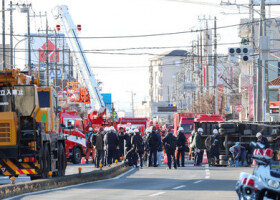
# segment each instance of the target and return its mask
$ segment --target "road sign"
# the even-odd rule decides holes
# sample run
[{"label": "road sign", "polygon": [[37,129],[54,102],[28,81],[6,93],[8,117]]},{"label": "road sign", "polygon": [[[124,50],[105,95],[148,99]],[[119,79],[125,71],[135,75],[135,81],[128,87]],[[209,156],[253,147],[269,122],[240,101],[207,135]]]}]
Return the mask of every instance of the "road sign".
[{"label": "road sign", "polygon": [[195,91],[197,87],[195,82],[187,82],[182,84],[183,91],[188,92],[194,92]]},{"label": "road sign", "polygon": [[239,113],[243,111],[244,109],[245,108],[241,105],[236,105],[235,107],[235,111]]}]

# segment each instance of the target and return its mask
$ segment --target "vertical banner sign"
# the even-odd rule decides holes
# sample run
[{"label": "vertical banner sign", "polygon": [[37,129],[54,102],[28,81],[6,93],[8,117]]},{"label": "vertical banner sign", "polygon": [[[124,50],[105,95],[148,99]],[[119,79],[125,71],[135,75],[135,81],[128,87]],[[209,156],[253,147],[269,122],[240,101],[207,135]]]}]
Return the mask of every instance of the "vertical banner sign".
[{"label": "vertical banner sign", "polygon": [[251,76],[249,83],[248,89],[249,101],[249,118],[253,119],[254,117],[254,102],[253,87],[253,79]]}]

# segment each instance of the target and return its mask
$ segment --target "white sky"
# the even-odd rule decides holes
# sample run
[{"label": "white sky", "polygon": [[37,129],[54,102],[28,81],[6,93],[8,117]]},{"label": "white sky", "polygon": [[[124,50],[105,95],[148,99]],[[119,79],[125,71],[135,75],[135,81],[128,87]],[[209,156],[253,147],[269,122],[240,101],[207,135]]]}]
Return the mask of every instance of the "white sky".
[{"label": "white sky", "polygon": [[[221,12],[232,13],[237,13],[236,7],[219,7],[220,0],[204,0],[208,3],[198,5],[204,1],[191,1],[197,4],[192,4],[187,0],[180,0],[176,1],[168,0],[64,0],[31,0],[27,1],[21,0],[12,3],[32,3],[32,8],[36,14],[48,12],[50,27],[55,28],[56,23],[53,20],[51,10],[57,5],[61,4],[68,5],[69,11],[72,16],[74,23],[82,25],[81,37],[86,36],[109,36],[136,35],[160,33],[184,31],[201,28],[202,24],[199,23],[198,16],[203,17],[203,15],[212,17],[217,16],[217,27],[231,25],[239,23],[239,19],[249,15],[222,15]],[[149,60],[152,56],[143,55],[139,56],[125,55],[116,55],[86,54],[95,74],[103,83],[103,93],[107,92],[112,93],[115,104],[117,108],[129,110],[131,107],[131,95],[128,91],[132,90],[136,93],[135,100],[135,106],[139,105],[142,100],[148,100],[149,91],[148,78],[148,72]],[[192,40],[197,38],[196,34],[182,34],[178,35],[137,38],[113,39],[82,39],[83,50],[149,47],[176,46],[189,46]],[[219,35],[218,43],[239,42],[237,27],[232,28],[220,29],[217,32]],[[14,14],[14,24],[15,34],[22,34],[26,32],[26,14],[20,13],[17,10]],[[32,33],[36,33],[39,28],[45,29],[45,18],[33,18],[31,21]],[[121,51],[127,53],[149,53],[160,54],[166,51],[166,49],[161,49],[157,50],[137,50]],[[19,67],[24,65],[25,54],[17,53],[16,63]],[[140,69],[122,69],[116,68],[125,66],[144,66]],[[218,46],[218,53],[227,53],[227,46]],[[6,13],[6,31],[9,31],[9,13]],[[105,69],[95,68],[93,67],[117,67],[114,69]],[[17,48],[24,48],[24,44],[20,43]],[[240,3],[248,3],[248,0],[241,0]],[[248,9],[242,9],[242,12],[248,13]],[[5,39],[9,44],[9,36]],[[7,8],[10,1],[6,1]]]}]

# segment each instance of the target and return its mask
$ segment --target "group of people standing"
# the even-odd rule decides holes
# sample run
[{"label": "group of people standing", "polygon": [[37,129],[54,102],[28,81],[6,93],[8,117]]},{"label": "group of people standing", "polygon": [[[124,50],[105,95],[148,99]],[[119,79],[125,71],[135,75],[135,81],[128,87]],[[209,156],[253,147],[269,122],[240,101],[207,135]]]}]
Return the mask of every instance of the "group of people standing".
[{"label": "group of people standing", "polygon": [[[175,169],[180,166],[185,167],[186,138],[183,132],[183,128],[180,127],[177,136],[175,137],[170,129],[166,132],[153,127],[146,129],[144,135],[136,128],[126,128],[120,127],[118,133],[114,127],[102,127],[94,133],[92,128],[90,127],[86,136],[86,144],[87,148],[86,153],[86,163],[89,163],[90,153],[92,156],[92,160],[96,167],[110,165],[116,161],[126,160],[130,166],[140,167],[143,168],[144,162],[147,161],[147,167],[158,167],[162,162],[163,151],[167,154],[168,162],[168,168],[171,169],[171,160],[173,159]],[[174,154],[177,149],[177,155]]]}]

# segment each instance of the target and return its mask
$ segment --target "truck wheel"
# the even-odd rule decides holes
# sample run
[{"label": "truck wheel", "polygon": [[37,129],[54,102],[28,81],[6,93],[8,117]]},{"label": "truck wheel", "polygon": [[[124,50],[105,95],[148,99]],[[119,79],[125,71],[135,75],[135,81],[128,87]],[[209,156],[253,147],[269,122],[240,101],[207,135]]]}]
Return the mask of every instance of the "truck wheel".
[{"label": "truck wheel", "polygon": [[51,169],[51,157],[48,146],[45,143],[44,146],[43,159],[44,165],[43,163],[44,168],[43,166],[43,172],[42,174],[43,178],[48,178],[48,174]]},{"label": "truck wheel", "polygon": [[65,175],[66,163],[67,163],[66,160],[66,154],[65,149],[62,144],[63,143],[59,143],[58,148],[58,176],[63,176]]},{"label": "truck wheel", "polygon": [[75,147],[73,150],[72,162],[75,164],[77,164],[81,163],[82,153],[80,149],[81,148]]}]

